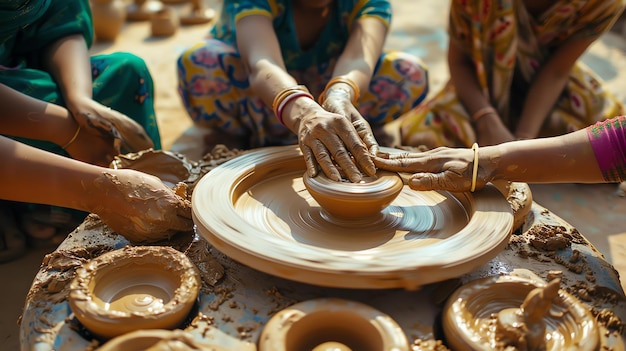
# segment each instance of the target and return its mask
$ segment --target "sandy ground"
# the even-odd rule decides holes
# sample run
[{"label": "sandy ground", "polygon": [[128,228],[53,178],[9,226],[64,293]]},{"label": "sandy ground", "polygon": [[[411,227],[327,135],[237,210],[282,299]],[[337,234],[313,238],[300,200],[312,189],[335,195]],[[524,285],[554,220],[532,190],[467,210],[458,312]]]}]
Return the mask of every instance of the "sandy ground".
[{"label": "sandy ground", "polygon": [[[211,24],[181,27],[174,36],[163,38],[151,38],[149,22],[127,24],[121,36],[113,43],[97,43],[92,49],[93,54],[120,51],[132,52],[144,58],[152,72],[155,83],[155,105],[164,148],[188,146],[195,133],[185,133],[191,125],[176,92],[176,75],[175,60],[185,48],[200,40],[208,31]],[[573,225],[595,245],[619,271],[626,273],[626,198],[617,197],[615,185],[589,185],[568,184],[564,185],[532,185],[533,196],[536,201]],[[447,45],[446,23],[449,0],[391,0],[394,7],[394,20],[387,44],[389,48],[404,50],[422,58],[429,67],[432,91],[437,91],[449,77],[445,63],[445,52]],[[26,294],[43,256],[55,248],[40,248],[31,251],[21,259],[0,265],[0,272],[5,288],[0,290],[0,340],[3,350],[19,350],[18,320]],[[607,83],[607,88],[626,101],[626,41],[620,32],[607,34],[590,48],[583,58]],[[219,9],[221,3],[217,0],[205,0],[212,8]],[[175,9],[182,14],[189,9],[188,5],[176,5]]]}]

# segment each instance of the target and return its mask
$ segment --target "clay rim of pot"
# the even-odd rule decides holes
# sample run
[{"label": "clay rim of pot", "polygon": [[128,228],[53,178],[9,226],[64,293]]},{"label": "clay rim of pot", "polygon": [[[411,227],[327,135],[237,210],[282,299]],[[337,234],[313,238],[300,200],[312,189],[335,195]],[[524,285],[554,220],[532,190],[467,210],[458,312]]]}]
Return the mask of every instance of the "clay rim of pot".
[{"label": "clay rim of pot", "polygon": [[[186,255],[170,247],[164,246],[128,246],[121,249],[105,253],[87,262],[77,269],[76,274],[70,285],[69,304],[72,311],[80,322],[96,336],[107,339],[132,331],[140,329],[173,328],[179,326],[186,318],[197,300],[201,284],[199,272],[195,266]],[[132,277],[134,271],[143,268],[152,271],[149,278],[154,278],[147,283],[157,283],[169,280],[179,283],[171,291],[167,291],[170,297],[169,301],[164,301],[161,305],[143,310],[125,311],[105,308],[102,304],[108,301],[100,301],[96,292],[108,288],[99,284],[101,280],[115,274],[115,280],[119,280],[125,273]]]},{"label": "clay rim of pot", "polygon": [[366,304],[360,302],[338,298],[318,298],[297,303],[276,313],[265,325],[259,340],[259,351],[278,351],[298,349],[312,349],[326,342],[337,342],[344,345],[353,350],[387,350],[408,351],[408,340],[401,327],[388,315]]},{"label": "clay rim of pot", "polygon": [[[478,319],[488,320],[493,313],[497,313],[505,308],[517,308],[523,303],[526,296],[532,289],[547,285],[543,280],[529,277],[514,275],[502,275],[479,279],[468,283],[460,287],[448,298],[442,313],[443,330],[447,340],[453,342],[455,347],[470,350],[490,350],[494,347],[490,343],[490,337],[477,329],[483,324],[477,323]],[[597,350],[599,343],[598,326],[594,318],[586,307],[575,297],[561,288],[558,295],[555,299],[551,310],[564,313],[563,317],[552,317],[549,313],[546,317],[546,333],[559,333],[564,334],[563,338],[550,338],[556,342],[564,343],[548,346],[546,350],[558,350],[574,348],[578,350]],[[560,329],[554,331],[556,323]]]}]

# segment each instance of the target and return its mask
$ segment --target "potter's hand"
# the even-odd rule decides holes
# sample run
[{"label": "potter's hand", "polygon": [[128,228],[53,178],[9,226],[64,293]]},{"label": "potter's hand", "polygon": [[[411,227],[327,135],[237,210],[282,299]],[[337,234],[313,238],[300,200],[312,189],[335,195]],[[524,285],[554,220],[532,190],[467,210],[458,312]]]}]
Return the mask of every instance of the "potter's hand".
[{"label": "potter's hand", "polygon": [[[343,173],[351,182],[360,182],[363,176],[359,168],[369,176],[375,175],[376,170],[365,143],[361,138],[354,125],[350,120],[342,115],[321,109],[315,109],[306,113],[300,120],[298,135],[299,145],[304,155],[308,173],[312,177],[317,176],[317,163],[329,179],[340,181]],[[356,126],[362,131],[363,125]]]},{"label": "potter's hand", "polygon": [[329,88],[326,94],[322,106],[326,110],[346,117],[350,120],[359,136],[365,144],[371,155],[376,155],[379,150],[379,145],[368,122],[364,119],[352,102],[351,97],[345,90],[334,89]]},{"label": "potter's hand", "polygon": [[117,139],[121,140],[122,151],[125,153],[145,150],[154,147],[154,145],[141,125],[125,115],[86,97],[82,98],[73,100],[67,104],[71,114],[78,123],[87,125],[90,129],[95,129],[104,134],[108,134]]},{"label": "potter's hand", "polygon": [[[413,190],[444,190],[456,192],[470,190],[471,186],[474,157],[474,151],[470,149],[457,149],[441,147],[427,152],[392,154],[392,155],[381,153],[372,159],[376,166],[382,169],[397,172],[415,173],[409,177],[408,184]],[[479,163],[479,171],[476,184],[476,190],[484,187],[489,178]]]},{"label": "potter's hand", "polygon": [[152,242],[169,238],[177,232],[188,231],[192,230],[193,224],[191,217],[191,205],[189,201],[178,195],[158,178],[138,171],[126,169],[104,171],[102,177],[97,180],[95,186],[98,193],[104,197],[93,196],[96,200],[91,212],[99,215],[100,219],[116,232],[122,235],[133,243]]}]

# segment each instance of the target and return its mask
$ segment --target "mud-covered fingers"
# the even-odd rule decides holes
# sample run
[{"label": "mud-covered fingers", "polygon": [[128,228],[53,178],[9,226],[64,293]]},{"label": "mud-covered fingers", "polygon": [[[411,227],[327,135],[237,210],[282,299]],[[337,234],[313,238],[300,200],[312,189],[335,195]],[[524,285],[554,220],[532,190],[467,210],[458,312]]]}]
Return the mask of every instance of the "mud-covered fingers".
[{"label": "mud-covered fingers", "polygon": [[[315,140],[311,145],[311,150],[317,163],[328,178],[332,180],[339,181],[341,180],[341,175],[339,171],[333,162],[333,157],[331,156],[331,152],[320,140]],[[339,162],[337,163],[343,167]]]},{"label": "mud-covered fingers", "polygon": [[387,170],[391,171],[400,172],[421,172],[426,171],[425,166],[426,162],[424,162],[421,158],[403,157],[396,157],[399,155],[388,155],[389,158],[378,157],[371,158],[376,167]]},{"label": "mud-covered fingers", "polygon": [[416,173],[411,176],[408,181],[408,184],[411,189],[423,191],[434,190],[443,190],[455,192],[469,191],[471,186],[471,179],[469,179],[460,175],[449,172],[443,172],[439,173]]},{"label": "mud-covered fingers", "polygon": [[306,167],[307,172],[310,178],[311,177],[315,177],[318,173],[318,168],[317,166],[318,164],[315,158],[315,156],[312,150],[308,146],[304,145],[301,144],[300,147],[301,151],[302,151]]},{"label": "mud-covered fingers", "polygon": [[375,138],[370,126],[362,117],[358,119],[353,121],[352,124],[357,132],[357,133],[365,145],[370,155],[375,155],[379,152],[380,148],[379,144]]}]

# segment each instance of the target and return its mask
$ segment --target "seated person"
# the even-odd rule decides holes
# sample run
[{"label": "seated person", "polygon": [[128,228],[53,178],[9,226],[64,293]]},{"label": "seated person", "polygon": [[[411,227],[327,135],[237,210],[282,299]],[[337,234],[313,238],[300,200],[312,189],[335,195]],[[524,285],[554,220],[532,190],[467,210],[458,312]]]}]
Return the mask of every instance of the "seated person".
[{"label": "seated person", "polygon": [[[128,152],[161,147],[160,138],[154,111],[152,78],[143,60],[131,54],[120,53],[90,57],[88,50],[92,42],[92,20],[89,0],[52,1],[48,0],[13,0],[0,3],[0,105],[4,107],[0,119],[0,134],[42,149],[105,167],[120,151]],[[59,229],[66,232],[87,214],[55,207],[15,203],[24,230],[30,238],[47,238]]]},{"label": "seated person", "polygon": [[388,132],[395,135],[395,145],[425,146],[430,149],[441,146],[456,147],[470,147],[475,141],[481,146],[492,145],[508,141],[558,135],[582,129],[598,121],[624,114],[624,105],[614,96],[605,90],[600,79],[578,59],[586,49],[613,25],[623,11],[625,4],[624,0],[552,0],[548,1],[532,0],[472,0],[466,1],[452,0],[450,9],[448,62],[450,77],[448,84],[428,101],[404,115],[388,127]]},{"label": "seated person", "polygon": [[376,170],[368,155],[378,150],[377,136],[384,143],[385,137],[378,133],[382,125],[398,117],[420,103],[428,92],[426,69],[416,57],[402,52],[382,52],[391,19],[391,3],[387,0],[328,0],[320,1],[298,0],[225,0],[220,17],[211,32],[211,37],[185,51],[178,60],[179,91],[185,106],[196,126],[208,128],[210,132],[201,148],[207,153],[215,144],[224,144],[230,148],[244,149],[268,146],[299,144],[306,160],[308,172],[314,176],[320,167],[331,179],[340,179],[340,167],[351,181],[359,181],[364,173],[371,175]]}]

